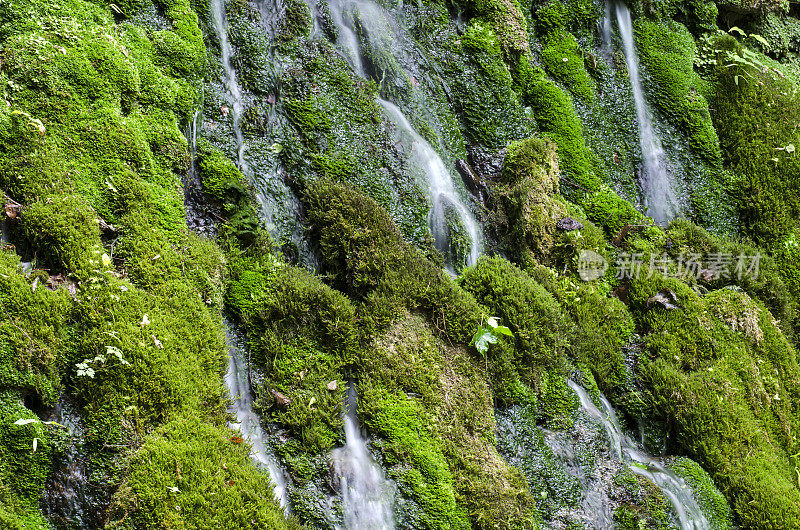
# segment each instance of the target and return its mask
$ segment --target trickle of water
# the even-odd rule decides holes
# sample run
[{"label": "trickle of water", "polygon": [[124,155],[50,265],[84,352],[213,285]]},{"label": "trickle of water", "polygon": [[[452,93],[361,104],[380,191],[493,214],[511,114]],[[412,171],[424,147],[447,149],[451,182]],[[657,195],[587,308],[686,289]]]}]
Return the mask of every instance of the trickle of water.
[{"label": "trickle of water", "polygon": [[86,464],[81,454],[84,435],[82,421],[70,402],[60,401],[55,407],[50,418],[67,429],[69,440],[64,456],[63,462],[48,479],[40,504],[43,513],[50,523],[57,528],[68,528],[77,530],[88,529],[94,527],[91,515],[87,510],[93,508],[93,501],[88,494]]},{"label": "trickle of water", "polygon": [[[481,237],[478,224],[455,189],[452,175],[438,154],[428,142],[418,134],[400,108],[387,100],[377,99],[387,117],[400,129],[402,142],[409,148],[412,160],[426,176],[432,207],[429,219],[429,225],[437,247],[447,255],[450,242],[450,234],[446,217],[448,209],[456,212],[470,239],[470,248],[466,257],[466,265],[474,265],[481,251]],[[338,43],[343,49],[354,71],[359,75],[366,78],[367,74],[362,57],[361,41],[356,31],[354,18],[357,14],[360,23],[366,27],[366,38],[372,41],[372,45],[393,53],[400,53],[395,46],[388,45],[393,39],[387,13],[379,6],[373,2],[361,0],[330,0],[329,5],[332,19],[338,30]]]},{"label": "trickle of water", "polygon": [[243,174],[250,177],[251,173],[249,166],[244,157],[246,147],[241,127],[241,120],[243,112],[243,99],[236,72],[231,65],[232,50],[228,36],[228,26],[225,11],[225,0],[211,0],[209,5],[211,14],[212,23],[220,45],[221,61],[225,77],[225,83],[230,99],[231,111],[233,122],[233,130],[236,138],[237,146],[238,165]]},{"label": "trickle of water", "polygon": [[355,386],[351,383],[348,389],[347,403],[344,418],[346,445],[331,452],[331,459],[335,475],[338,479],[342,502],[344,530],[389,530],[395,527],[393,512],[394,496],[394,485],[386,479],[382,469],[372,457],[362,436],[357,417],[357,396]]},{"label": "trickle of water", "polygon": [[603,410],[598,409],[584,388],[569,379],[568,384],[578,396],[582,408],[605,428],[617,457],[627,463],[632,472],[645,477],[659,487],[675,510],[682,530],[710,530],[710,525],[693,496],[691,489],[683,479],[667,468],[659,461],[644,453],[631,438],[624,434],[619,424],[616,412],[602,393],[600,399]]},{"label": "trickle of water", "polygon": [[225,378],[225,382],[233,402],[231,413],[235,414],[237,423],[230,426],[241,431],[244,436],[252,445],[251,459],[261,467],[268,471],[274,487],[274,497],[286,511],[289,507],[286,478],[280,466],[268,449],[266,434],[261,425],[260,419],[252,409],[253,398],[249,378],[248,363],[244,356],[244,350],[241,337],[238,337],[230,324],[226,322],[226,336],[228,341],[229,353],[228,369]]},{"label": "trickle of water", "polygon": [[396,105],[384,100],[378,100],[388,118],[400,128],[406,135],[405,141],[410,144],[413,159],[424,171],[427,177],[430,195],[433,206],[430,216],[430,227],[438,248],[445,251],[449,242],[449,232],[447,227],[446,212],[448,207],[454,208],[458,215],[471,240],[470,250],[467,259],[467,265],[473,265],[477,260],[480,253],[480,236],[478,224],[461,200],[453,185],[453,177],[446,168],[442,160],[428,142],[415,131],[402,112]]},{"label": "trickle of water", "polygon": [[[668,159],[660,139],[653,126],[650,111],[645,99],[639,73],[639,62],[635,47],[632,23],[629,9],[623,3],[616,3],[614,7],[621,37],[625,57],[631,84],[637,117],[642,155],[642,164],[639,181],[642,188],[647,212],[658,224],[665,225],[679,213],[680,209],[679,201],[671,179]],[[607,7],[605,19],[602,28],[602,35],[610,44],[611,24],[611,8]]]}]

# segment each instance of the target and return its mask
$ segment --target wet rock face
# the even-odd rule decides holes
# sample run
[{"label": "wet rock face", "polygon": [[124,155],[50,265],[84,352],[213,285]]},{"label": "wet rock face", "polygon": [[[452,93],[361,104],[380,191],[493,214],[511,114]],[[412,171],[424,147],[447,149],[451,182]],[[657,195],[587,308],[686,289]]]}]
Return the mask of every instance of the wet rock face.
[{"label": "wet rock face", "polygon": [[499,178],[502,171],[507,150],[504,148],[496,152],[494,152],[481,146],[476,145],[467,147],[468,153],[468,160],[478,176],[484,180],[489,179],[495,179]]},{"label": "wet rock face", "polygon": [[70,402],[62,401],[48,414],[48,421],[54,421],[63,426],[60,439],[63,450],[48,478],[40,504],[41,511],[55,528],[67,528],[71,530],[80,530],[102,527],[102,507],[106,505],[90,487],[86,458],[83,448],[84,429],[82,420]]}]

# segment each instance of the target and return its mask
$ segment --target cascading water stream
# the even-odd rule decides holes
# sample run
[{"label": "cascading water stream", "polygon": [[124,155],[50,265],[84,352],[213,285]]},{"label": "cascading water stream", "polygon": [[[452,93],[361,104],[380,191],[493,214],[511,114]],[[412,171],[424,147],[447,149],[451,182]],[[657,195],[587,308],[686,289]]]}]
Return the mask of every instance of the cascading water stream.
[{"label": "cascading water stream", "polygon": [[598,409],[584,388],[569,379],[568,384],[577,395],[582,408],[604,428],[612,445],[612,449],[617,457],[627,463],[632,472],[645,477],[659,487],[674,508],[682,530],[710,530],[710,525],[693,496],[691,490],[684,480],[657,460],[644,453],[633,440],[622,432],[614,409],[605,397],[601,395],[600,399],[603,410]]},{"label": "cascading water stream", "polygon": [[344,530],[389,530],[395,527],[393,512],[394,496],[394,485],[386,479],[382,469],[370,454],[365,441],[361,434],[357,416],[357,397],[355,386],[351,383],[348,389],[344,420],[346,446],[333,450],[331,457],[335,474],[338,479],[343,511]]},{"label": "cascading water stream", "polygon": [[[438,249],[447,252],[450,242],[450,237],[447,220],[447,212],[450,208],[457,214],[470,239],[470,248],[466,258],[466,265],[473,265],[477,260],[481,251],[481,236],[478,223],[455,189],[452,173],[448,171],[444,162],[435,150],[413,127],[400,108],[393,103],[380,98],[378,102],[389,120],[399,128],[401,142],[411,154],[412,161],[425,173],[432,207],[429,218],[430,228]],[[343,48],[354,71],[363,78],[368,77],[362,58],[361,42],[354,28],[352,18],[357,15],[367,39],[375,39],[383,37],[393,38],[385,24],[386,13],[381,7],[371,1],[347,0],[330,0],[329,5],[332,19],[338,30],[338,44]],[[387,48],[395,54],[394,47]]]},{"label": "cascading water stream", "polygon": [[448,244],[448,229],[446,219],[446,211],[448,207],[455,208],[472,242],[467,262],[472,265],[477,261],[480,251],[480,238],[479,229],[476,221],[461,201],[453,185],[453,181],[442,160],[428,142],[417,133],[397,106],[385,100],[378,100],[388,118],[408,136],[415,162],[423,169],[428,178],[429,187],[433,206],[429,222],[437,247],[441,250],[445,250]]},{"label": "cascading water stream", "polygon": [[[616,16],[633,93],[639,131],[640,146],[642,153],[642,163],[639,180],[643,193],[647,212],[658,224],[665,225],[679,213],[680,205],[671,178],[668,159],[660,139],[654,128],[651,118],[650,110],[645,99],[639,73],[639,62],[635,47],[632,22],[629,9],[623,3],[617,3],[613,6]],[[602,28],[603,39],[610,43],[611,27],[611,8],[608,6]]]},{"label": "cascading water stream", "polygon": [[288,511],[288,502],[286,478],[278,463],[268,450],[267,436],[262,427],[259,418],[252,409],[253,398],[249,378],[248,362],[244,355],[243,341],[236,334],[230,324],[226,322],[226,334],[229,350],[228,370],[224,379],[233,402],[232,412],[238,421],[231,427],[239,429],[252,445],[251,457],[255,463],[269,472],[274,488],[274,496],[283,508]]},{"label": "cascading water stream", "polygon": [[233,124],[233,129],[237,144],[238,167],[246,176],[251,177],[251,172],[244,155],[246,148],[241,127],[241,120],[243,112],[243,99],[236,72],[231,65],[232,50],[228,36],[227,18],[225,12],[225,0],[210,0],[209,4],[213,28],[220,44],[221,62],[225,78],[225,83],[230,101]]}]

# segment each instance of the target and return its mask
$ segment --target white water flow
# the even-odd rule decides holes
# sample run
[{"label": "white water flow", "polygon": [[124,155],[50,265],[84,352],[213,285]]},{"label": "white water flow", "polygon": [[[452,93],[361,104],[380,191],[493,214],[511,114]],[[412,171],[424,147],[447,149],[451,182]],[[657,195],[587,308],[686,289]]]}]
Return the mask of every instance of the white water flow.
[{"label": "white water flow", "polygon": [[361,433],[357,417],[357,396],[353,383],[349,386],[344,418],[346,445],[331,452],[331,458],[335,474],[338,479],[338,485],[341,493],[344,529],[349,530],[390,530],[395,528],[393,513],[394,495],[394,488],[392,483],[386,479],[382,469],[370,454],[365,441]]},{"label": "white water flow", "polygon": [[241,120],[243,112],[243,97],[238,83],[236,71],[231,66],[232,49],[228,37],[228,26],[225,11],[225,0],[211,0],[209,4],[213,26],[220,44],[222,66],[224,71],[226,88],[230,97],[230,107],[229,111],[232,115],[233,125],[233,131],[235,135],[239,168],[245,176],[251,177],[250,169],[244,157],[246,148],[241,127]]},{"label": "white water flow", "polygon": [[[642,155],[642,164],[639,181],[643,191],[647,214],[659,224],[665,225],[678,214],[680,208],[677,196],[670,178],[668,160],[660,139],[653,127],[648,106],[645,99],[640,79],[638,57],[635,49],[632,22],[629,9],[622,2],[614,5],[632,88],[639,130]],[[604,22],[603,32],[610,28],[610,8],[607,12],[608,23]]]},{"label": "white water flow", "polygon": [[[478,223],[455,189],[452,174],[436,151],[413,127],[400,108],[393,103],[380,98],[377,100],[387,116],[402,132],[401,141],[411,152],[412,162],[416,163],[426,176],[432,207],[429,218],[429,225],[437,247],[447,255],[450,241],[450,236],[446,217],[449,208],[456,212],[470,239],[470,248],[466,258],[466,265],[473,265],[477,260],[481,251],[481,237]],[[381,39],[390,42],[394,37],[386,20],[387,15],[383,9],[373,2],[360,0],[330,0],[329,5],[332,19],[338,30],[338,44],[343,48],[354,71],[362,77],[367,78],[361,52],[361,42],[355,28],[353,20],[357,16],[365,30],[367,39]],[[385,49],[396,50],[396,47],[385,45]]]},{"label": "white water flow", "polygon": [[228,368],[225,378],[225,382],[233,403],[231,410],[237,420],[231,427],[239,430],[252,446],[251,458],[260,467],[268,471],[274,487],[274,494],[275,498],[285,510],[288,510],[287,486],[285,477],[278,463],[268,450],[266,435],[261,425],[260,419],[252,409],[253,398],[249,378],[248,362],[239,341],[232,332],[230,325],[226,325],[226,330],[229,352]]},{"label": "white water flow", "polygon": [[659,487],[674,508],[682,530],[710,530],[710,526],[693,496],[691,489],[683,479],[667,468],[662,463],[643,452],[632,439],[623,433],[618,421],[615,410],[604,396],[600,396],[602,411],[595,405],[584,388],[569,379],[568,384],[578,396],[582,408],[603,426],[608,435],[617,458],[627,463],[632,472],[645,477]]},{"label": "white water flow", "polygon": [[428,142],[417,133],[397,106],[385,100],[378,100],[388,118],[400,128],[410,139],[413,160],[424,170],[427,177],[432,206],[429,223],[438,249],[445,250],[448,244],[449,234],[446,217],[447,207],[453,208],[457,213],[471,241],[470,250],[467,261],[467,265],[473,265],[478,259],[480,252],[480,237],[478,224],[461,200],[454,187],[452,176],[445,166],[442,160]]}]

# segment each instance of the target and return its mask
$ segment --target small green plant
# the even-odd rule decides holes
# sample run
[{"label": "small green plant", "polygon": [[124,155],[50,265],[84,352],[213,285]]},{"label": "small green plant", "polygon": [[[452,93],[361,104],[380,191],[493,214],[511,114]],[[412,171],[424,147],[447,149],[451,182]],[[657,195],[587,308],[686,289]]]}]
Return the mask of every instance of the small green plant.
[{"label": "small green plant", "polygon": [[[65,428],[64,426],[54,421],[44,421],[44,422],[37,418],[29,418],[27,419],[23,418],[15,421],[13,424],[19,426],[23,426],[28,425],[32,423],[40,423],[46,425],[51,425],[63,428]],[[32,447],[34,454],[37,450],[40,439],[35,437],[32,441]]]},{"label": "small green plant", "polygon": [[[89,365],[97,362],[104,366],[108,359],[104,354],[99,354],[93,358],[95,359],[84,359],[84,361],[76,364],[77,376],[81,377],[86,376],[93,379],[97,371]],[[106,346],[106,353],[117,358],[122,365],[129,365],[130,363],[123,358],[122,350],[114,346]]]},{"label": "small green plant", "polygon": [[472,339],[470,344],[474,346],[481,354],[485,356],[488,349],[489,344],[496,343],[501,335],[509,336],[513,336],[512,332],[508,327],[500,325],[496,317],[488,317],[483,325],[478,328]]}]

